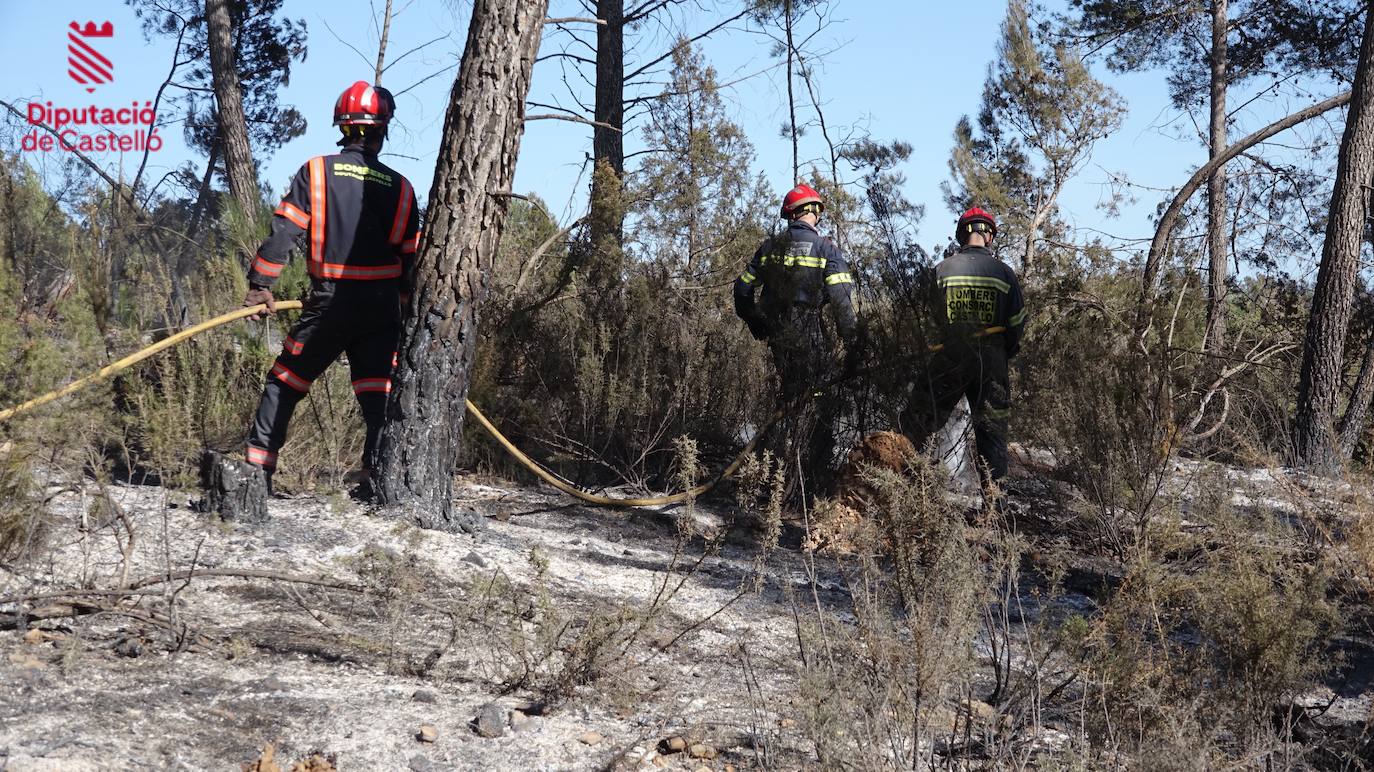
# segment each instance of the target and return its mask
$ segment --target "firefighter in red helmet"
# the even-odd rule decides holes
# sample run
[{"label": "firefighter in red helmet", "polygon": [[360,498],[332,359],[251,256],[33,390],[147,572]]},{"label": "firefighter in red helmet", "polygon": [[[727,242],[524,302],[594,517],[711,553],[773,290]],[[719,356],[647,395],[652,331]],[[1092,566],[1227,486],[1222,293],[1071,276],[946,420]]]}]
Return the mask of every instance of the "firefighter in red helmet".
[{"label": "firefighter in red helmet", "polygon": [[[857,328],[852,299],[853,282],[848,262],[837,246],[816,228],[825,206],[817,190],[801,183],[785,195],[779,215],[789,223],[785,231],[764,241],[734,285],[734,308],[756,340],[767,340],[781,382],[783,403],[791,403],[817,387],[836,371],[835,347],[823,323],[822,308],[829,305],[833,311],[836,330],[852,346]],[[826,483],[834,452],[833,423],[837,405],[832,394],[819,394],[814,405],[800,411],[792,426],[784,426],[779,451],[789,459],[785,446],[791,440],[805,448],[807,459],[803,466],[812,478],[806,487],[813,492]],[[756,303],[755,291],[762,290]]]},{"label": "firefighter in red helmet", "polygon": [[990,213],[977,207],[967,210],[956,223],[958,250],[935,266],[931,290],[933,312],[943,347],[932,354],[927,371],[918,377],[902,419],[902,429],[920,448],[946,423],[961,397],[967,397],[971,410],[977,450],[987,478],[996,481],[1008,473],[1008,420],[1010,415],[1009,360],[1017,353],[1027,316],[1017,274],[990,251],[997,234],[997,223]]},{"label": "firefighter in red helmet", "polygon": [[270,313],[275,310],[271,287],[288,262],[293,245],[303,236],[311,290],[303,311],[266,378],[266,383],[247,441],[247,462],[264,470],[269,486],[293,411],[315,381],[341,354],[347,354],[354,390],[367,428],[361,476],[365,493],[382,424],[400,327],[400,304],[407,295],[419,237],[419,212],[411,182],[378,160],[396,104],[388,90],[359,80],[341,94],[334,107],[334,124],[340,128],[339,153],[311,158],[296,174],[285,197],[275,211],[270,234],[252,260],[244,306],[266,303]]}]

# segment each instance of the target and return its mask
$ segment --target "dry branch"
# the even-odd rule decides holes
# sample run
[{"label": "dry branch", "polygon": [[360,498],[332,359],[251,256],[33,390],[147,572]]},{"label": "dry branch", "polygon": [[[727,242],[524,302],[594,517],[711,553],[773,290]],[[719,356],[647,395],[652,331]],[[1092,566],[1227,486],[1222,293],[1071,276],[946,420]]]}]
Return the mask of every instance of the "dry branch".
[{"label": "dry branch", "polygon": [[579,116],[573,115],[545,114],[539,114],[535,115],[527,115],[524,119],[526,122],[539,120],[559,120],[586,124],[619,132],[621,129],[609,123],[596,121]]},{"label": "dry branch", "polygon": [[[1216,170],[1245,151],[1279,133],[1349,102],[1353,92],[1347,91],[1289,115],[1262,128],[1239,140],[1200,167],[1179,190],[1162,216],[1156,229],[1146,260],[1142,277],[1141,294],[1142,304],[1153,296],[1153,284],[1183,208],[1189,199]],[[1143,320],[1139,327],[1143,329]]]}]

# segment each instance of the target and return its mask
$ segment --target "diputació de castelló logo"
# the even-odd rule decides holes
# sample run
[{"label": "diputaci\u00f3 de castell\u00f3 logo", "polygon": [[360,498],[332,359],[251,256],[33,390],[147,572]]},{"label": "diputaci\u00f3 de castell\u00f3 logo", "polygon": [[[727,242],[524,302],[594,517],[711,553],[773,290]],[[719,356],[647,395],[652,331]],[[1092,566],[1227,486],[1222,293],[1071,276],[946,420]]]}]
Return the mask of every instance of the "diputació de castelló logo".
[{"label": "diputaci\u00f3 de castell\u00f3 logo", "polygon": [[[155,127],[156,112],[151,101],[132,101],[128,106],[80,105],[61,105],[49,100],[28,102],[26,119],[33,128],[21,139],[22,150],[33,152],[57,151],[90,153],[159,151],[164,144]],[[111,20],[100,23],[71,21],[67,30],[67,75],[90,95],[99,87],[114,82],[115,68],[107,48],[102,52],[101,47],[114,37],[115,29]]]},{"label": "diputaci\u00f3 de castell\u00f3 logo", "polygon": [[83,27],[74,21],[69,25],[68,40],[68,74],[76,82],[83,85],[88,93],[93,93],[98,85],[114,81],[114,65],[109,59],[94,47],[95,39],[112,39],[114,32],[113,24],[108,20],[98,27],[93,22],[89,22]]}]

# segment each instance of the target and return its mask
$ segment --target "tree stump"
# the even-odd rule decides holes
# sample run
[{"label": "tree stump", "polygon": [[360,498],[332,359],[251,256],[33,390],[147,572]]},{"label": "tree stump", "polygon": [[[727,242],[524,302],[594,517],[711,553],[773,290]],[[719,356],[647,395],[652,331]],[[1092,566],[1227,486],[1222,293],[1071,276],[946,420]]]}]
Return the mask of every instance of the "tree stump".
[{"label": "tree stump", "polygon": [[206,493],[204,505],[206,511],[215,512],[224,520],[251,523],[262,523],[268,519],[267,502],[269,492],[267,475],[262,469],[246,462],[230,458],[216,451],[206,451],[202,458],[201,481]]}]

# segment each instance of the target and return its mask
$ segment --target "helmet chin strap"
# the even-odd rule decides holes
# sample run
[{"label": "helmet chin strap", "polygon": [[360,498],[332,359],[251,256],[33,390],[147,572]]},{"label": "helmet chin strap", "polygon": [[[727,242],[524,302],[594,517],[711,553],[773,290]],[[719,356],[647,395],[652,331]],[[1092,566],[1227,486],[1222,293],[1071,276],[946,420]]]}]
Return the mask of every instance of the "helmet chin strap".
[{"label": "helmet chin strap", "polygon": [[360,124],[353,124],[340,127],[343,134],[337,144],[344,147],[355,144],[376,144],[379,148],[387,133],[386,126],[382,125],[371,126]]}]

